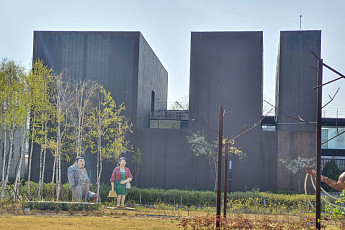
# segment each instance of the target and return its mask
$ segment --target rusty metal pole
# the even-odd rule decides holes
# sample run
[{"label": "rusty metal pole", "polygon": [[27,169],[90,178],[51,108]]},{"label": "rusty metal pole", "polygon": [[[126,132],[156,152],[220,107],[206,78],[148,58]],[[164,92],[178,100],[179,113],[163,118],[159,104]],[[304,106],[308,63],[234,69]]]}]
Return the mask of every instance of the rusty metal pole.
[{"label": "rusty metal pole", "polygon": [[323,63],[323,59],[319,59],[318,64],[317,80],[317,84],[319,87],[317,89],[317,120],[316,141],[316,229],[321,229],[321,222],[320,224],[321,218],[321,125],[322,103],[322,83]]},{"label": "rusty metal pole", "polygon": [[227,204],[227,190],[228,170],[229,166],[228,151],[228,142],[226,142],[225,145],[225,150],[224,167],[224,208],[223,213],[224,218],[226,218]]},{"label": "rusty metal pole", "polygon": [[221,178],[222,150],[223,129],[223,118],[224,110],[222,105],[219,105],[219,109],[218,132],[218,156],[217,175],[217,199],[216,204],[217,208],[216,215],[216,229],[219,229],[220,227],[221,207]]}]

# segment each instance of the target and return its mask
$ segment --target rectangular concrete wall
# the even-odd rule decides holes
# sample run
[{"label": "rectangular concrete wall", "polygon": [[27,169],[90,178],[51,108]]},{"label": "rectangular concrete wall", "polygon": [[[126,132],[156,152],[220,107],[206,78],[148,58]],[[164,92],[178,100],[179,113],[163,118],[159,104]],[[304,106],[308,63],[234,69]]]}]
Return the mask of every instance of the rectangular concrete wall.
[{"label": "rectangular concrete wall", "polygon": [[[231,138],[239,134],[243,125],[249,128],[261,119],[262,109],[263,48],[263,32],[193,32],[191,39],[190,95],[190,119],[194,117],[206,123],[215,129],[218,129],[218,108],[221,103],[225,110],[229,112],[224,119],[224,137]],[[232,184],[234,190],[241,190],[250,189],[256,187],[262,187],[265,181],[263,169],[265,159],[260,152],[260,145],[261,133],[260,128],[258,128],[236,140],[235,145],[241,148],[248,157],[242,160],[233,159],[233,169]],[[216,135],[204,126],[190,120],[190,127],[194,130],[203,129],[208,133],[211,141]]]},{"label": "rectangular concrete wall", "polygon": [[164,67],[147,42],[144,37],[140,34],[139,43],[139,55],[138,78],[138,84],[137,101],[139,102],[137,105],[137,127],[144,128],[149,128],[149,112],[151,109],[151,100],[152,90],[155,94],[154,103],[154,110],[167,109],[167,96],[168,78],[168,74]]},{"label": "rectangular concrete wall", "polygon": [[280,34],[279,57],[278,55],[276,90],[276,105],[280,111],[277,111],[278,130],[283,131],[306,131],[313,132],[315,131],[315,127],[297,121],[288,117],[284,113],[294,117],[301,117],[304,121],[316,123],[316,90],[311,88],[317,85],[317,71],[311,67],[317,68],[317,60],[311,52],[314,52],[319,58],[321,51],[321,31],[282,31]]},{"label": "rectangular concrete wall", "polygon": [[191,189],[208,190],[213,190],[214,182],[208,162],[205,157],[197,157],[189,150],[190,146],[187,140],[186,136],[190,135],[190,131],[185,129],[137,129],[133,136],[134,146],[139,147],[143,153],[143,163],[138,178],[135,178],[139,187],[154,187],[172,189],[183,189],[187,188]]},{"label": "rectangular concrete wall", "polygon": [[[277,189],[299,192],[303,191],[303,185],[305,174],[305,169],[300,169],[295,175],[290,171],[281,163],[281,159],[292,161],[298,159],[298,157],[310,159],[315,158],[315,137],[316,127],[314,126],[316,121],[316,90],[312,88],[317,85],[317,71],[311,67],[317,68],[317,60],[311,52],[314,52],[319,58],[321,53],[321,31],[282,31],[280,34],[280,41],[277,68],[276,91],[276,107],[280,109],[276,113],[278,133]],[[291,118],[289,116],[300,118],[314,125],[310,125]]]},{"label": "rectangular concrete wall", "polygon": [[[167,94],[168,86],[168,74],[163,66],[140,32],[93,32],[51,31],[34,31],[34,60],[41,58],[47,65],[53,69],[56,74],[63,73],[65,78],[72,82],[83,80],[94,80],[104,85],[104,88],[110,91],[117,104],[125,103],[126,111],[124,112],[133,124],[133,130],[135,134],[137,128],[149,127],[149,116],[151,108],[151,95],[153,90],[155,93],[155,109],[166,109]],[[95,182],[96,178],[96,159],[89,152],[85,156],[87,170],[92,181]],[[105,163],[102,179],[107,182],[114,167],[114,162]],[[46,181],[50,181],[52,172],[53,162],[53,157],[48,153],[47,160]],[[33,162],[39,162],[39,150],[36,145],[34,149]],[[67,179],[66,172],[68,165],[63,165],[63,182]],[[38,170],[34,170],[32,176],[34,181],[38,179]]]},{"label": "rectangular concrete wall", "polygon": [[45,61],[43,62],[53,69],[56,74],[64,73],[65,78],[73,82],[83,80],[94,80],[104,85],[106,89],[110,91],[113,97],[118,104],[125,103],[126,108],[125,114],[131,118],[133,123],[136,124],[137,89],[139,42],[139,32],[74,32],[52,31],[34,31],[34,52],[33,57],[35,61],[38,57]]},{"label": "rectangular concrete wall", "polygon": [[277,170],[278,154],[277,150],[278,144],[278,139],[277,132],[273,131],[266,131],[268,132],[263,132],[261,133],[260,144],[260,158],[264,160],[261,161],[262,174],[261,175],[262,179],[261,182],[262,184],[258,186],[261,190],[262,191],[276,191],[277,189]]},{"label": "rectangular concrete wall", "polygon": [[[280,160],[281,159],[290,160],[288,161],[294,160],[299,158],[315,159],[315,148],[316,144],[315,141],[316,137],[315,133],[311,132],[300,132],[282,131],[278,131],[278,147],[277,182],[277,190],[289,191],[302,192],[303,194],[304,188],[304,181],[306,173],[304,167],[297,172],[293,174],[291,170],[288,170]],[[308,188],[312,191],[311,183],[308,183]]]}]

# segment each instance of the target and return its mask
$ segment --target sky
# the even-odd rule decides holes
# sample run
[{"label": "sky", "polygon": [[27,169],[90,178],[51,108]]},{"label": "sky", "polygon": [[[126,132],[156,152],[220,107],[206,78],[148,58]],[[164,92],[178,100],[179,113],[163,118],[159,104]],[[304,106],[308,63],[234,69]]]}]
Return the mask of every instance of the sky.
[{"label": "sky", "polygon": [[[300,30],[300,15],[302,15],[301,26],[302,30],[322,30],[322,47],[321,56],[326,63],[345,75],[345,18],[343,13],[345,9],[345,1],[341,0],[326,1],[322,0],[291,0],[287,1],[279,0],[173,0],[70,0],[0,0],[0,57],[8,57],[30,68],[33,49],[33,31],[37,30],[56,31],[140,31],[148,42],[168,72],[169,76],[168,102],[171,103],[187,95],[189,90],[190,50],[191,31],[263,31],[264,37],[264,52],[263,56],[264,64],[264,99],[274,103],[276,66],[280,31]],[[345,78],[323,88],[324,103],[327,102],[328,94],[333,95],[339,86],[339,92],[332,103],[327,107],[329,111],[339,108],[345,115]],[[339,77],[329,71],[324,70],[324,82]]]}]

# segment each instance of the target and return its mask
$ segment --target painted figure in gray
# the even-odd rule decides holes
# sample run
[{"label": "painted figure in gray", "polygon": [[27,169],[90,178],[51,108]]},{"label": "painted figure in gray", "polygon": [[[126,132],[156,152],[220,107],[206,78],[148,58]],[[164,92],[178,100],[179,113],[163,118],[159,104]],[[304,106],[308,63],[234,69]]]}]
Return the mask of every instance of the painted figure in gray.
[{"label": "painted figure in gray", "polygon": [[85,168],[85,162],[84,158],[80,157],[77,157],[74,164],[68,168],[68,175],[69,187],[72,193],[72,200],[75,201],[82,201],[86,202],[88,198],[89,194],[89,188],[90,180],[88,176],[87,172]]}]

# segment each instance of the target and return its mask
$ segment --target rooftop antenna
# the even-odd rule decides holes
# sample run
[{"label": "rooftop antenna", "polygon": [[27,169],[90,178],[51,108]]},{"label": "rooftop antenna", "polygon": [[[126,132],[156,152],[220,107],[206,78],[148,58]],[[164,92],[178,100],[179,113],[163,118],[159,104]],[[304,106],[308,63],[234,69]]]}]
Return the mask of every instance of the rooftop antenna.
[{"label": "rooftop antenna", "polygon": [[300,15],[300,31],[301,29],[301,25],[302,15]]}]

